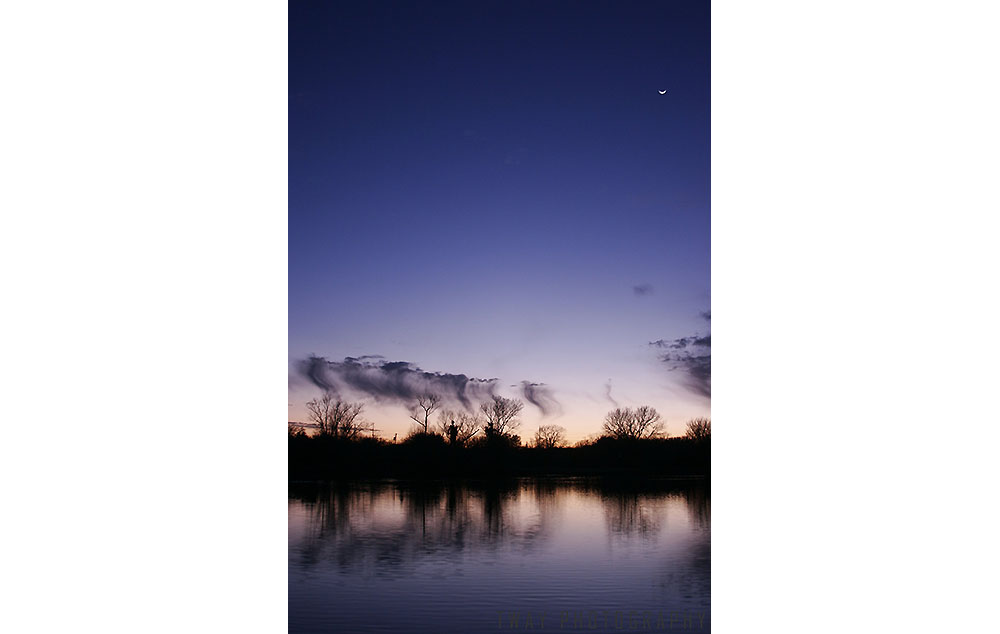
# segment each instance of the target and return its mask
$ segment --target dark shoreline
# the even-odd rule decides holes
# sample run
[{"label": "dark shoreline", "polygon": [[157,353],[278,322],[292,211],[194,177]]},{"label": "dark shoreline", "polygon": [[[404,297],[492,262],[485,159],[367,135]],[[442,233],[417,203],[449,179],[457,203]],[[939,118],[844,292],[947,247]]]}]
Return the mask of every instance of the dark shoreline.
[{"label": "dark shoreline", "polygon": [[699,442],[684,438],[625,440],[606,438],[578,447],[545,449],[498,445],[483,445],[467,447],[449,445],[439,437],[422,438],[397,444],[374,439],[350,440],[300,436],[289,439],[289,480],[307,482],[353,479],[487,479],[511,477],[575,477],[709,479],[711,470],[710,441]]},{"label": "dark shoreline", "polygon": [[393,489],[409,495],[416,494],[423,497],[439,495],[444,492],[462,490],[491,494],[508,495],[523,489],[547,492],[562,488],[583,491],[597,492],[603,495],[644,495],[677,494],[693,499],[710,499],[711,478],[700,476],[637,477],[573,476],[511,476],[507,477],[461,478],[353,478],[318,481],[290,481],[288,485],[289,498],[304,501],[321,501],[333,496],[351,493],[375,492],[389,489]]}]

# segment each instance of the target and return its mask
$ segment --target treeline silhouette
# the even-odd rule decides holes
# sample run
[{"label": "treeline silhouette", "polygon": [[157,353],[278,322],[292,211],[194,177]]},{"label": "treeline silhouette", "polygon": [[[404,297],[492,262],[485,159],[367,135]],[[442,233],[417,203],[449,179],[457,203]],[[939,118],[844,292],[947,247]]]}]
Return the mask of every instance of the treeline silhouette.
[{"label": "treeline silhouette", "polygon": [[710,476],[711,437],[709,419],[689,420],[684,437],[664,437],[660,415],[652,407],[619,408],[607,414],[599,438],[566,446],[564,428],[542,424],[526,446],[515,432],[523,402],[496,396],[481,404],[478,414],[443,411],[436,428],[431,425],[430,415],[436,408],[425,398],[417,404],[419,415],[412,415],[418,428],[399,443],[374,436],[374,428],[360,420],[361,406],[342,402],[328,395],[309,403],[312,434],[302,425],[289,423],[289,476],[291,480],[330,480],[361,477],[464,478],[507,476],[585,475]]}]

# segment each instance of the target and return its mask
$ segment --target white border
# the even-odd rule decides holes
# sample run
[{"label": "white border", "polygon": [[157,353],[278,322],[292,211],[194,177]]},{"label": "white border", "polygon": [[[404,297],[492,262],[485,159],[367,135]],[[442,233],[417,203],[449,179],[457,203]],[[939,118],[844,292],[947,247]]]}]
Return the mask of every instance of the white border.
[{"label": "white border", "polygon": [[[124,2],[7,3],[0,11],[0,51],[5,59],[0,250],[4,274],[3,454],[5,631],[282,631],[286,626],[285,408],[286,374],[286,16],[283,4],[245,1],[146,5]],[[996,567],[995,465],[996,243],[998,117],[996,7],[988,2],[921,3],[866,2],[713,2],[713,413],[715,419],[713,621],[717,632],[978,631],[992,620],[992,570]]]},{"label": "white border", "polygon": [[4,71],[2,232],[4,390],[2,482],[5,490],[3,631],[202,632],[278,632],[287,629],[285,414],[286,410],[287,19],[285,3],[241,2],[88,2],[6,3],[0,11],[0,42]]},{"label": "white border", "polygon": [[713,2],[713,606],[713,625],[717,632],[882,632],[981,631],[993,621],[990,572],[997,564],[995,496],[997,433],[995,403],[997,229],[998,119],[998,8],[988,2],[765,2]]}]

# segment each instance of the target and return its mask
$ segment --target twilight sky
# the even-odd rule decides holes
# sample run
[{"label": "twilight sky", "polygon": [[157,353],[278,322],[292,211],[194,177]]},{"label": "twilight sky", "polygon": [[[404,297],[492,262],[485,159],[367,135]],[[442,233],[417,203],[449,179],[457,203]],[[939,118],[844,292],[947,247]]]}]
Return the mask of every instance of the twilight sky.
[{"label": "twilight sky", "polygon": [[289,420],[306,420],[305,403],[328,384],[348,399],[366,402],[365,415],[388,438],[412,427],[405,405],[409,394],[428,385],[459,402],[493,392],[526,400],[520,435],[527,440],[541,422],[563,425],[572,441],[598,432],[605,413],[616,406],[651,405],[661,411],[671,435],[682,433],[687,418],[709,414],[710,286],[710,26],[708,2],[434,2],[289,3]]}]

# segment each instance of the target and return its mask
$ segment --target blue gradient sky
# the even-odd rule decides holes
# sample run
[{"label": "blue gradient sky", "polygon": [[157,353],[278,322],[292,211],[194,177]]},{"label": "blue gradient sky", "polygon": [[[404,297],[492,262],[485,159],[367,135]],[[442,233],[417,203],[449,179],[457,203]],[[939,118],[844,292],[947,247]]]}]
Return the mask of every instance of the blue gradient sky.
[{"label": "blue gradient sky", "polygon": [[[304,403],[320,391],[295,373],[294,362],[315,353],[333,360],[370,355],[411,362],[425,370],[499,379],[503,395],[518,396],[511,386],[525,380],[547,384],[562,405],[563,415],[543,420],[565,426],[573,440],[595,433],[612,404],[605,387],[610,378],[613,398],[620,405],[653,404],[665,417],[670,434],[681,433],[688,417],[709,414],[708,398],[687,388],[685,372],[661,361],[651,341],[709,334],[710,323],[700,315],[710,309],[710,133],[709,6],[708,2],[439,2],[427,3],[291,3],[289,7],[289,420],[306,420]],[[403,406],[377,403],[357,394],[383,435],[404,434],[412,425]],[[543,417],[529,405],[522,417],[521,437],[529,437]]]}]

